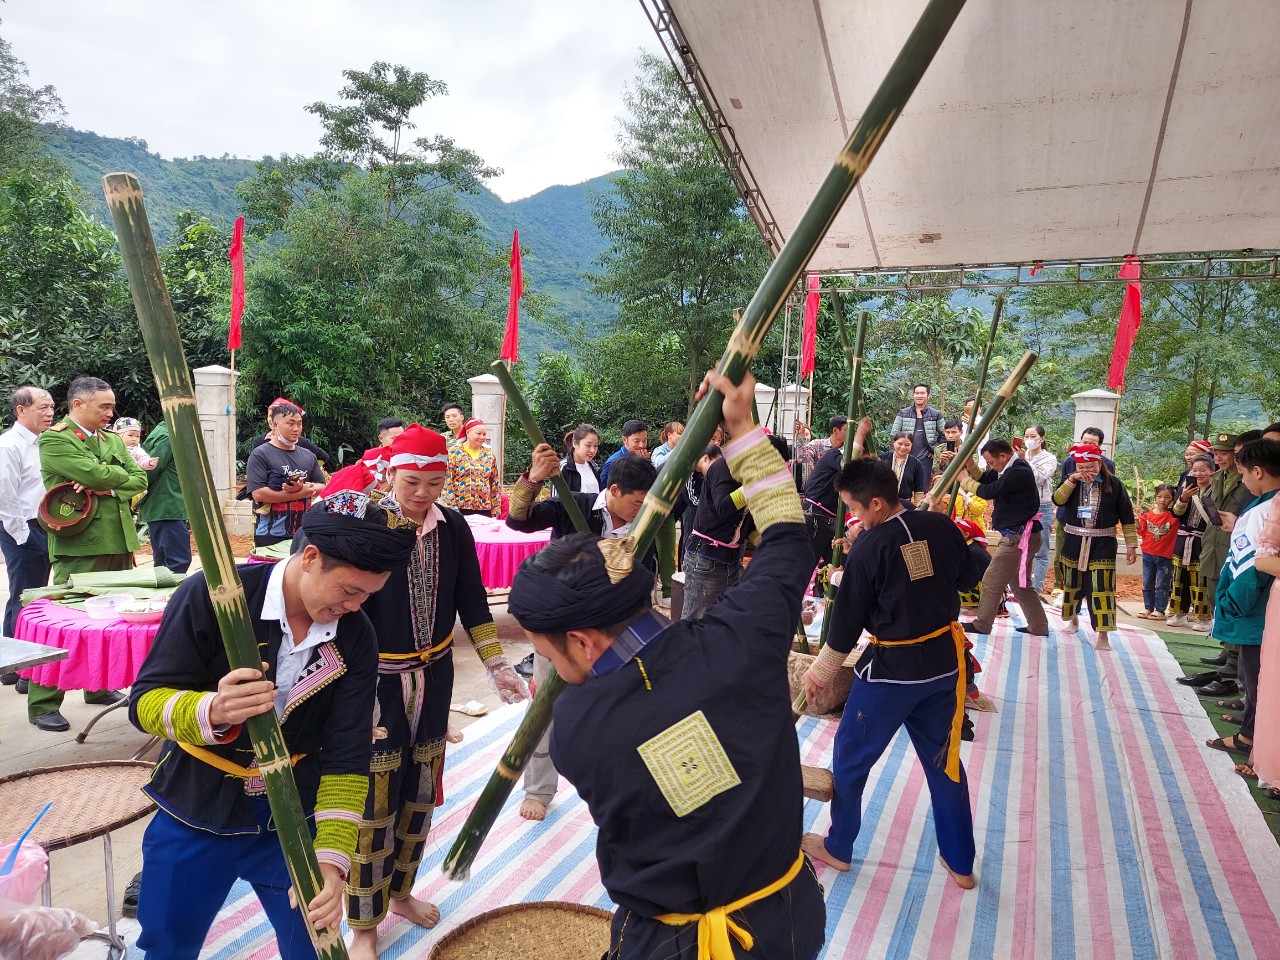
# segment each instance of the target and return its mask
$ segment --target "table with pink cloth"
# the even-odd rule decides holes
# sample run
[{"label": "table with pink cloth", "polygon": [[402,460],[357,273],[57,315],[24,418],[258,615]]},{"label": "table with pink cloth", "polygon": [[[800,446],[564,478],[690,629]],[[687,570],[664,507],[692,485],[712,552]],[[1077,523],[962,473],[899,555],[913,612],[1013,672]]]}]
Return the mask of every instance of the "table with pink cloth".
[{"label": "table with pink cloth", "polygon": [[68,650],[68,657],[64,660],[20,671],[21,676],[40,684],[66,690],[116,690],[132,686],[159,628],[159,623],[138,624],[119,620],[96,620],[80,609],[64,606],[47,599],[41,599],[27,605],[20,612],[15,627],[17,638]]},{"label": "table with pink cloth", "polygon": [[495,520],[471,524],[471,531],[475,539],[483,584],[486,589],[505,589],[511,586],[517,569],[522,561],[547,545],[550,539],[550,530],[527,534],[510,529],[504,522]]}]

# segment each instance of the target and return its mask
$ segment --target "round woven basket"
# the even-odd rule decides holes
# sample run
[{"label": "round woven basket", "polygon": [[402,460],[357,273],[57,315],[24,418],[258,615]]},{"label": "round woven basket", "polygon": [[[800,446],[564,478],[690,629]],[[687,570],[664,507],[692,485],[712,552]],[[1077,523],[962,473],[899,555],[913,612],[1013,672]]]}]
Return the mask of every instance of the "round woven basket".
[{"label": "round woven basket", "polygon": [[602,909],[564,902],[545,901],[509,905],[480,914],[452,930],[437,942],[428,956],[428,960],[598,960],[609,951],[611,913]]}]

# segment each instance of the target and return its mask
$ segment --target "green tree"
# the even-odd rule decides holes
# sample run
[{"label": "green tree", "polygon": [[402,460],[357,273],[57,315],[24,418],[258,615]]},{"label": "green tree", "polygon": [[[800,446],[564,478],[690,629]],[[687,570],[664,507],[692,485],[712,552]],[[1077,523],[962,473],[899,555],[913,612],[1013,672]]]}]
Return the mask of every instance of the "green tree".
[{"label": "green tree", "polygon": [[41,153],[45,137],[39,125],[58,121],[64,113],[63,106],[53,87],[48,85],[36,89],[27,83],[28,70],[24,62],[14,54],[9,43],[0,36],[0,170],[31,162]]},{"label": "green tree", "polygon": [[231,270],[228,254],[230,238],[207,217],[192,210],[182,210],[176,215],[173,239],[160,250],[160,258],[168,292],[183,339],[188,359],[193,368],[211,363],[225,363],[229,315],[229,301]]},{"label": "green tree", "polygon": [[594,214],[598,227],[611,245],[600,260],[602,270],[591,278],[597,293],[619,303],[619,329],[638,333],[642,356],[651,349],[647,344],[672,336],[681,351],[679,370],[687,411],[703,374],[725,346],[734,324],[733,310],[745,306],[768,265],[767,251],[691,105],[672,66],[648,53],[639,60],[639,75],[625,97],[626,110],[616,160],[625,170],[613,179],[613,190],[597,199]]},{"label": "green tree", "polygon": [[985,324],[981,314],[975,306],[955,307],[946,296],[928,296],[907,302],[899,323],[903,334],[927,362],[936,406],[945,409],[947,392],[952,373],[959,363],[982,352],[985,346]]}]

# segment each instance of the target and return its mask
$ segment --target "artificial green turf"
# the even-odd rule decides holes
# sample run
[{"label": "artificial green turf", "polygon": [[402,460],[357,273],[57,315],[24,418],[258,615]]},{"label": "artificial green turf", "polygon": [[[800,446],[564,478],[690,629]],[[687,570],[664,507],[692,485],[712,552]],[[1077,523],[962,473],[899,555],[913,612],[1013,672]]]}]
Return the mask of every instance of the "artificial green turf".
[{"label": "artificial green turf", "polygon": [[[1186,676],[1214,669],[1200,662],[1200,658],[1216,656],[1220,649],[1220,644],[1209,636],[1201,634],[1166,631],[1155,631],[1165,643],[1170,652],[1183,668]],[[1263,795],[1255,780],[1247,780],[1251,795],[1259,806],[1274,837],[1280,842],[1280,809],[1276,800]],[[1218,708],[1215,702],[1219,699],[1231,698],[1199,698],[1219,736],[1229,736],[1237,732],[1237,727],[1222,720],[1221,715],[1228,711]],[[1234,755],[1222,753],[1222,762],[1232,763]]]}]

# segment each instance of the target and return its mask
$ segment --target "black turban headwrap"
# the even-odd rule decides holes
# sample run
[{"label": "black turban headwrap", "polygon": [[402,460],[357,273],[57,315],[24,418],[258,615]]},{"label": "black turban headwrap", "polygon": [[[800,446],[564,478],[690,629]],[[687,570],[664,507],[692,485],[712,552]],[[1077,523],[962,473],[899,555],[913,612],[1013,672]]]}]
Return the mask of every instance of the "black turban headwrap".
[{"label": "black turban headwrap", "polygon": [[386,526],[381,510],[370,510],[367,516],[362,518],[328,511],[322,503],[306,511],[300,528],[308,542],[316,546],[321,553],[361,570],[372,572],[386,572],[407,565],[416,543],[416,533],[411,529],[404,528],[392,529]]},{"label": "black turban headwrap", "polygon": [[613,582],[599,547],[601,540],[586,533],[554,541],[546,548],[523,561],[514,578],[507,608],[524,629],[543,634],[609,626],[620,623],[648,602],[653,586],[653,572],[637,562],[618,582]]}]

